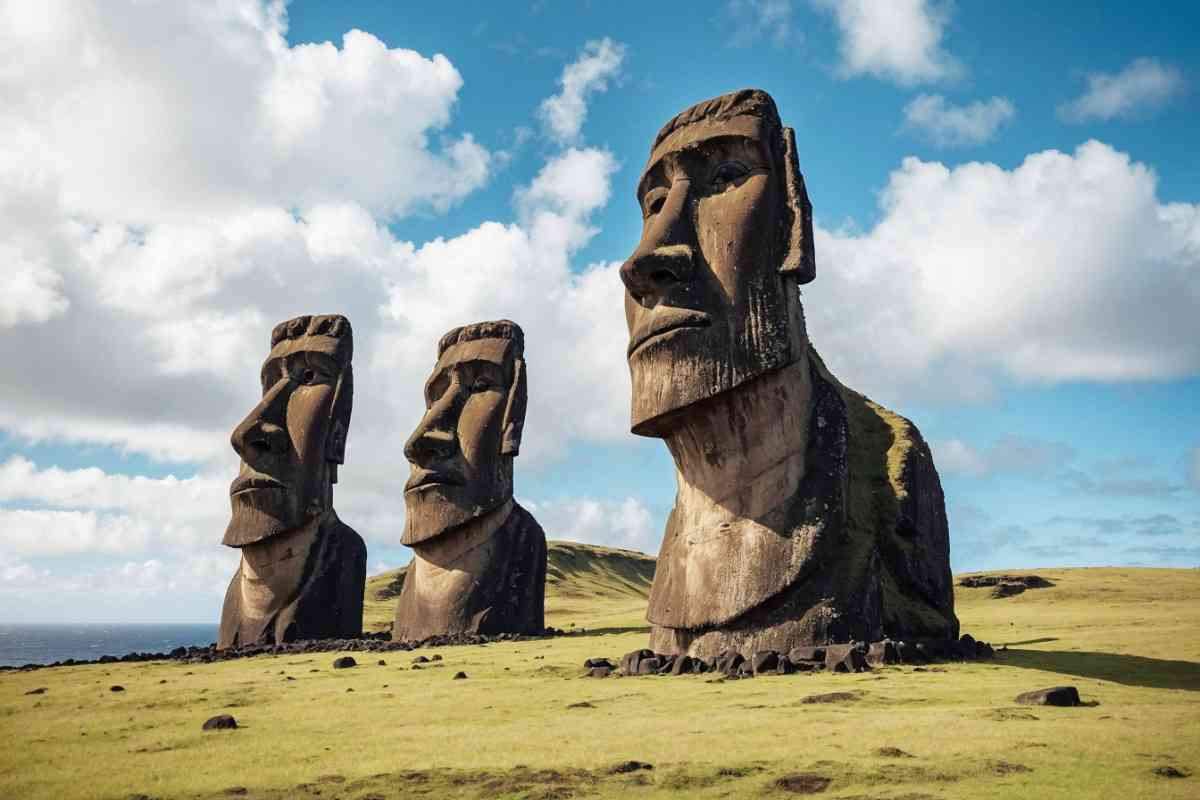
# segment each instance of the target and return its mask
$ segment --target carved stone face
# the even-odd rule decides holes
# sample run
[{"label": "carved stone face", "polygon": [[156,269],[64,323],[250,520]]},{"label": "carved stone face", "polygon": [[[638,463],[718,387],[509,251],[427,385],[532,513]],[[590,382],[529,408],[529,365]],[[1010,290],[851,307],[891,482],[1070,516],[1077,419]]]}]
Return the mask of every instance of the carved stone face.
[{"label": "carved stone face", "polygon": [[411,466],[411,475],[405,486],[406,524],[402,544],[411,545],[433,538],[497,508],[512,497],[512,462],[517,446],[508,444],[515,424],[518,434],[524,413],[523,403],[513,403],[513,396],[525,390],[514,364],[513,341],[500,338],[480,338],[451,345],[442,354],[425,386],[426,413],[405,446],[405,455]]},{"label": "carved stone face", "polygon": [[792,362],[802,350],[804,333],[795,278],[779,272],[787,237],[781,233],[791,220],[787,213],[786,176],[781,174],[780,133],[759,117],[745,115],[719,120],[698,120],[673,131],[654,148],[637,190],[644,221],[641,242],[621,270],[630,340],[627,352],[633,387],[631,430],[639,435],[662,436],[672,428],[673,413]]},{"label": "carved stone face", "polygon": [[342,461],[349,405],[341,419],[331,419],[343,367],[337,338],[321,335],[301,335],[296,338],[284,338],[273,347],[261,370],[262,400],[235,429],[230,441],[242,459],[240,471],[230,488],[232,515],[223,543],[242,547],[300,526],[331,506],[336,464]]}]

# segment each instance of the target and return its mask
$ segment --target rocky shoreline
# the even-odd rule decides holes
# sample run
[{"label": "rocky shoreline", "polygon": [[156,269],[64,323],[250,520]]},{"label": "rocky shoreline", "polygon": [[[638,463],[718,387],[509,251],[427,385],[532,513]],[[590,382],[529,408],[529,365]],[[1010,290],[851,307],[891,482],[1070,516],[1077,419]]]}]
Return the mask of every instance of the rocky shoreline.
[{"label": "rocky shoreline", "polygon": [[526,641],[579,634],[547,627],[540,635],[503,633],[495,635],[463,634],[430,637],[416,641],[392,641],[389,633],[366,634],[355,638],[304,640],[276,645],[257,645],[219,650],[215,643],[205,646],[178,647],[168,652],[133,652],[121,656],[103,655],[96,659],[68,659],[47,664],[31,663],[19,666],[0,666],[0,672],[23,671],[60,667],[157,661],[177,661],[190,664],[219,662],[262,655],[287,655],[344,651],[355,652],[384,652],[409,651],[422,648],[470,645],[485,645],[497,642]]}]

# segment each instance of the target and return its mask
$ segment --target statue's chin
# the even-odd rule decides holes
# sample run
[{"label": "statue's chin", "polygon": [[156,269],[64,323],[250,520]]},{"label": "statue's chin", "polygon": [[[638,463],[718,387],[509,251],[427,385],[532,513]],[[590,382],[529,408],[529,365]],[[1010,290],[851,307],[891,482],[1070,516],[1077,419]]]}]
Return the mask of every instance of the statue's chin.
[{"label": "statue's chin", "polygon": [[410,546],[448,534],[489,513],[504,503],[506,498],[493,498],[478,502],[466,503],[454,503],[436,497],[414,501],[410,500],[406,505],[406,517],[405,532],[402,543]]},{"label": "statue's chin", "polygon": [[249,545],[300,527],[310,521],[314,515],[321,513],[318,509],[309,509],[308,513],[303,513],[291,503],[268,504],[246,502],[240,497],[234,499],[232,505],[232,515],[222,542],[229,546],[240,547]]}]

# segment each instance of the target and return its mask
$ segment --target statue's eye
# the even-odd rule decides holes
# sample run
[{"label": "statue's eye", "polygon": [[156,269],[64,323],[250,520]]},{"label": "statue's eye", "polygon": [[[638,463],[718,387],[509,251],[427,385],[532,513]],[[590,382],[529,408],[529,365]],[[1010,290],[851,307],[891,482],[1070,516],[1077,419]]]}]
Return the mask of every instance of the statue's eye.
[{"label": "statue's eye", "polygon": [[487,391],[495,388],[495,384],[488,377],[480,376],[475,379],[471,385],[471,392],[475,393]]},{"label": "statue's eye", "polygon": [[714,171],[710,182],[714,189],[723,190],[731,184],[736,184],[749,174],[749,169],[741,163],[736,161],[727,161],[718,165]]},{"label": "statue's eye", "polygon": [[643,209],[645,217],[653,216],[661,211],[667,197],[668,191],[663,187],[657,187],[647,192],[643,199]]},{"label": "statue's eye", "polygon": [[316,372],[311,369],[306,369],[301,372],[300,378],[300,382],[304,384],[311,384],[316,380],[317,376]]}]

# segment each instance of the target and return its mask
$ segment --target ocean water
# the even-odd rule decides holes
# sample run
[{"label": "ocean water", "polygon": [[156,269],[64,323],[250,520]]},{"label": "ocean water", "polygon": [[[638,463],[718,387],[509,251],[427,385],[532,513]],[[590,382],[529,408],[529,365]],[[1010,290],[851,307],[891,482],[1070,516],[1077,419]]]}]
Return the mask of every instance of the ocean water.
[{"label": "ocean water", "polygon": [[215,642],[219,626],[212,624],[0,624],[0,666],[19,666],[30,663],[45,664],[68,659],[96,660],[103,655],[121,656],[133,652],[165,652],[180,646],[204,646]]}]

